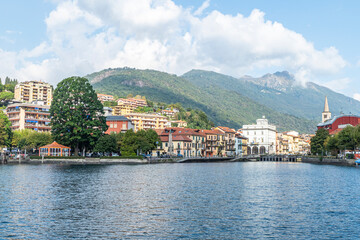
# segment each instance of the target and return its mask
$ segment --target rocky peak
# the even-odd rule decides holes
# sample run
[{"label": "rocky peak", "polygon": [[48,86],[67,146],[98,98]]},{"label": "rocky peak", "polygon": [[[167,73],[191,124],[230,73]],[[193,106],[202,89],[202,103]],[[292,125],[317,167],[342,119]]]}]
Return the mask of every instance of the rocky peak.
[{"label": "rocky peak", "polygon": [[275,89],[279,91],[285,91],[292,87],[295,81],[295,79],[293,75],[286,71],[281,71],[283,72],[276,72],[272,74],[268,73],[261,77],[257,78],[245,78],[245,80],[249,81],[255,84],[270,88]]}]

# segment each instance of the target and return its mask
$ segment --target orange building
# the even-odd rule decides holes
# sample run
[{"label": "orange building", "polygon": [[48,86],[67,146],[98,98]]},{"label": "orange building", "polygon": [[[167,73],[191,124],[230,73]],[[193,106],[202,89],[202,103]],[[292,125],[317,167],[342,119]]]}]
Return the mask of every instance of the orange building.
[{"label": "orange building", "polygon": [[39,152],[39,156],[70,156],[71,150],[71,148],[60,144],[55,141],[52,143],[39,148],[40,150]]},{"label": "orange building", "polygon": [[123,116],[107,116],[106,119],[106,123],[108,127],[108,130],[104,133],[107,134],[116,133],[125,132],[130,129],[134,129],[134,127],[130,120],[127,118]]}]

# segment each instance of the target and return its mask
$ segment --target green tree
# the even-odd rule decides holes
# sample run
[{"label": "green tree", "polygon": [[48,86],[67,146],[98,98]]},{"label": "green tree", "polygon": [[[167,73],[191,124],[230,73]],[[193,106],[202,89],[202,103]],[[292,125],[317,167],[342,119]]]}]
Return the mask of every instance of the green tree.
[{"label": "green tree", "polygon": [[80,149],[91,149],[107,129],[106,118],[104,117],[103,106],[97,98],[96,94],[89,82],[86,78],[76,77],[71,77],[61,81],[57,86],[54,92],[52,104],[50,109],[52,132],[54,139],[59,142],[68,146],[71,146],[74,150],[74,154],[77,155]]},{"label": "green tree", "polygon": [[347,127],[342,130],[342,131],[338,133],[338,145],[339,149],[344,150],[346,149],[351,150],[355,150],[356,146],[355,137],[354,139],[355,128],[352,126],[347,126]]},{"label": "green tree", "polygon": [[325,148],[324,143],[327,138],[329,135],[328,131],[325,129],[322,128],[318,129],[315,136],[311,138],[311,153],[314,154],[321,154],[324,152]]},{"label": "green tree", "polygon": [[11,146],[12,134],[11,127],[11,123],[3,111],[0,111],[0,146],[4,146],[9,147]]},{"label": "green tree", "polygon": [[339,150],[340,150],[338,146],[338,135],[336,135],[330,136],[332,135],[328,136],[324,143],[326,150],[331,152],[331,155],[337,155]]},{"label": "green tree", "polygon": [[117,152],[118,148],[117,149],[117,144],[116,137],[113,135],[108,135],[106,134],[99,138],[94,148],[94,152],[100,152],[104,154],[104,153]]},{"label": "green tree", "polygon": [[8,102],[14,98],[14,93],[6,91],[2,92],[0,92],[0,105],[7,105]]},{"label": "green tree", "polygon": [[117,106],[117,102],[115,101],[105,101],[103,104],[104,107],[110,107]]}]

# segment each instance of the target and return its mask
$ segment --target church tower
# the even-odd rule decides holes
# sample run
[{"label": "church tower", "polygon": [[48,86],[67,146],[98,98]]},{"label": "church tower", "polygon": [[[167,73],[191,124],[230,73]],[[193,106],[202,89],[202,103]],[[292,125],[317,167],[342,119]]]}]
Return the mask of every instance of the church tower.
[{"label": "church tower", "polygon": [[325,96],[325,100],[324,111],[322,113],[322,122],[324,122],[330,119],[331,119],[331,111],[330,113],[328,103],[327,96]]}]

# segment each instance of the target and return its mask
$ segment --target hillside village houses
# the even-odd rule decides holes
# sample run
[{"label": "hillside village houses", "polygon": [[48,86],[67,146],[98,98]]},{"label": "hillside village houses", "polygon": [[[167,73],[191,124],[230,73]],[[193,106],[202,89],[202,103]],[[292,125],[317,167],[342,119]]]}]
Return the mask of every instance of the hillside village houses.
[{"label": "hillside village houses", "polygon": [[[164,109],[157,113],[138,113],[133,110],[139,107],[146,107],[147,103],[145,99],[139,98],[120,98],[116,101],[118,105],[113,107],[104,107],[104,114],[107,119],[107,124],[109,128],[106,134],[124,132],[130,129],[135,131],[153,129],[158,133],[161,143],[158,148],[153,151],[153,156],[159,156],[163,154],[178,155],[187,157],[240,156],[263,154],[307,154],[310,150],[310,139],[309,135],[301,135],[293,131],[281,133],[276,133],[276,126],[269,124],[268,120],[264,117],[256,121],[256,124],[244,125],[242,129],[237,130],[222,126],[215,127],[210,130],[200,129],[193,129],[187,128],[187,122],[175,118],[179,110],[175,108],[171,108]],[[15,87],[15,96],[16,100],[6,108],[5,112],[12,124],[12,130],[31,129],[37,131],[51,131],[49,110],[51,103],[53,90],[52,86],[46,83],[37,81],[32,81],[28,82],[20,83]],[[98,94],[98,99],[103,102],[108,101],[115,101],[113,95]],[[327,107],[326,112],[329,117],[329,112]]]}]

